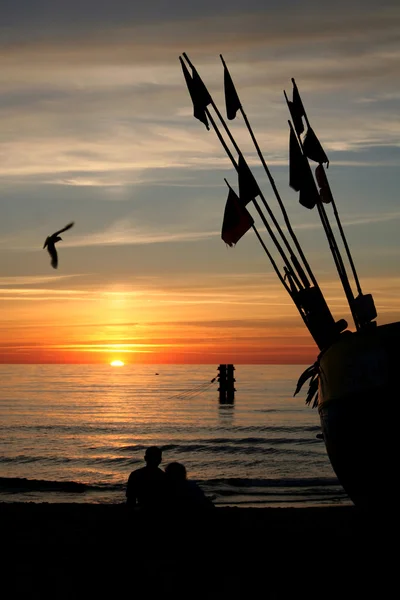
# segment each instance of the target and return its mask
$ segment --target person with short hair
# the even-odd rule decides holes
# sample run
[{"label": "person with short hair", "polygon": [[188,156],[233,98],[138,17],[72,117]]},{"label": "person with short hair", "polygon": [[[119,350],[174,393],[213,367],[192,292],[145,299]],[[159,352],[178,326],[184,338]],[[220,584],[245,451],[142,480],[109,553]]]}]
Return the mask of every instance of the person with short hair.
[{"label": "person with short hair", "polygon": [[162,460],[162,450],[156,446],[152,446],[146,449],[144,459],[147,465],[131,472],[129,476],[126,490],[127,504],[132,507],[138,506],[142,508],[151,508],[158,507],[164,503],[165,493],[165,485],[166,475],[159,467]]}]

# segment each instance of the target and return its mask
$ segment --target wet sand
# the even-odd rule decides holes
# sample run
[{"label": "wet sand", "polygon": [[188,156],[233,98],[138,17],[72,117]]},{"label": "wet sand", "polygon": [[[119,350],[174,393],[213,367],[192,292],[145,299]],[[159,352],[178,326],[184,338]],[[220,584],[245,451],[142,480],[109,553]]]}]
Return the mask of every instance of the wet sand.
[{"label": "wet sand", "polygon": [[335,598],[388,597],[393,582],[391,564],[395,554],[389,550],[394,533],[392,521],[361,514],[353,507],[290,508],[274,509],[217,508],[202,514],[147,514],[140,511],[129,511],[125,505],[0,503],[3,548],[7,556],[2,562],[2,586],[9,590],[7,597],[96,598],[202,598],[206,599],[221,598]]}]

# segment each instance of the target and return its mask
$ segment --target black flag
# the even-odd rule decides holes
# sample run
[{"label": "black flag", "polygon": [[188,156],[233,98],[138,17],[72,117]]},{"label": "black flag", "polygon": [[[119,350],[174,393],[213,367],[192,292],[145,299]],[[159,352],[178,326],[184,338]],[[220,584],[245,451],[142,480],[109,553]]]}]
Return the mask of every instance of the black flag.
[{"label": "black flag", "polygon": [[290,129],[289,152],[289,183],[290,187],[296,191],[300,191],[301,187],[304,182],[305,164],[305,159],[298,142],[295,134],[292,128]]},{"label": "black flag", "polygon": [[296,191],[300,191],[299,200],[300,204],[309,209],[313,209],[319,197],[319,196],[311,170],[305,157],[302,152],[293,130],[291,127],[290,132],[289,159],[289,185]]},{"label": "black flag", "polygon": [[224,87],[225,95],[226,111],[228,120],[233,120],[236,116],[237,111],[241,108],[241,104],[230,74],[221,55],[221,57],[224,67]]},{"label": "black flag", "polygon": [[257,196],[261,193],[257,183],[243,156],[240,153],[238,164],[238,179],[239,191],[240,199],[244,206],[245,206]]},{"label": "black flag", "polygon": [[318,191],[310,169],[307,165],[307,169],[305,177],[304,182],[300,190],[299,199],[299,203],[303,206],[309,209],[313,209],[319,199]]},{"label": "black flag", "polygon": [[329,161],[319,141],[312,128],[310,126],[304,139],[303,146],[304,154],[310,159],[320,164],[325,163],[329,165]]},{"label": "black flag", "polygon": [[193,69],[193,76],[191,76],[184,62],[181,57],[179,57],[188,90],[192,100],[194,117],[200,120],[206,127],[209,131],[209,126],[206,114],[205,109],[211,101],[211,98],[203,82],[195,69]]},{"label": "black flag", "polygon": [[305,112],[302,101],[299,94],[297,86],[293,78],[292,80],[293,84],[293,92],[292,101],[288,101],[288,105],[293,123],[298,136],[300,136],[304,131],[304,126],[302,118],[305,116]]},{"label": "black flag", "polygon": [[236,244],[243,235],[251,228],[254,223],[254,220],[248,211],[243,205],[236,193],[229,187],[229,192],[225,208],[221,236],[223,241],[231,247]]},{"label": "black flag", "polygon": [[319,193],[322,201],[325,203],[331,203],[333,199],[329,184],[326,175],[324,168],[320,163],[316,168],[315,173],[319,189],[320,189]]}]

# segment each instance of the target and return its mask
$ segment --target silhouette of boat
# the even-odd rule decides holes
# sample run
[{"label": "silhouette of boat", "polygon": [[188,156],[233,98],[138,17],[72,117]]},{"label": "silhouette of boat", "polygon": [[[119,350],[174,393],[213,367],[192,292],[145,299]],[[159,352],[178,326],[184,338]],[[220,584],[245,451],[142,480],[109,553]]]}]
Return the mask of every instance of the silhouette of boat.
[{"label": "silhouette of boat", "polygon": [[398,378],[400,323],[396,322],[365,331],[342,334],[338,340],[321,353],[318,362],[318,408],[324,440],[331,464],[342,486],[355,504],[364,508],[374,509],[387,504],[387,499],[394,491],[394,478],[398,468],[399,451],[397,430],[398,424]]},{"label": "silhouette of boat", "polygon": [[[210,123],[238,174],[239,195],[227,183],[229,190],[223,221],[221,237],[230,246],[234,246],[249,229],[253,229],[278,278],[293,301],[320,352],[315,363],[300,376],[294,395],[309,381],[306,403],[318,408],[324,442],[332,466],[341,484],[353,502],[362,508],[373,509],[382,506],[393,491],[399,453],[397,438],[398,412],[398,367],[400,355],[400,322],[377,326],[377,314],[372,295],[363,293],[324,167],[330,163],[309,121],[295,81],[291,101],[284,95],[290,112],[289,184],[299,195],[300,204],[310,210],[317,209],[356,329],[352,332],[344,319],[335,321],[290,223],[287,213],[244,110],[222,55],[227,119],[233,120],[239,111],[243,118],[276,198],[286,227],[282,229],[226,123],[195,67],[185,53],[179,59],[193,104],[194,116],[208,128]],[[325,206],[332,208],[353,279],[351,285]],[[252,202],[275,248],[276,259],[255,226],[254,219],[246,208]],[[313,173],[309,160],[318,164]]]}]

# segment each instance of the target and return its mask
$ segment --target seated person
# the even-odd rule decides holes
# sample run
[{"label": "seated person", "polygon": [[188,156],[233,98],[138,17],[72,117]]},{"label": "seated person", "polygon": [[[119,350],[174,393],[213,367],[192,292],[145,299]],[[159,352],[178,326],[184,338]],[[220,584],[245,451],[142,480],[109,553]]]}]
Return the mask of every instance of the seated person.
[{"label": "seated person", "polygon": [[213,508],[214,506],[211,500],[207,498],[199,486],[194,482],[187,479],[187,473],[184,465],[177,462],[173,462],[168,464],[165,470],[166,480],[166,505],[171,508],[184,509],[196,509]]}]

